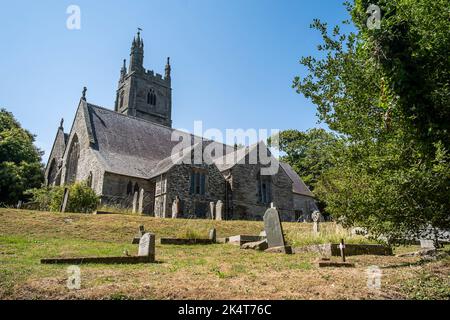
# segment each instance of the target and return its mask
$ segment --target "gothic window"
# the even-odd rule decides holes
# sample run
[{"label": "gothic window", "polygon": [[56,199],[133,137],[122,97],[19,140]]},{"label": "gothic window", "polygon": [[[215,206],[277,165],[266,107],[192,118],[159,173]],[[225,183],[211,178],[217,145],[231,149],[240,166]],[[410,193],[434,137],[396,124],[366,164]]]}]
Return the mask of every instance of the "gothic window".
[{"label": "gothic window", "polygon": [[135,183],[134,188],[134,193],[138,192],[139,194],[139,187],[138,183]]},{"label": "gothic window", "polygon": [[80,151],[79,143],[77,135],[75,134],[72,140],[71,147],[70,147],[67,159],[66,184],[71,184],[75,182],[77,173],[78,162]]},{"label": "gothic window", "polygon": [[124,92],[122,91],[120,95],[120,105],[119,103],[121,109],[123,107],[124,99]]},{"label": "gothic window", "polygon": [[258,202],[263,204],[267,204],[271,202],[272,202],[271,193],[271,181],[270,176],[264,175],[263,177],[258,171],[257,178],[257,192]]},{"label": "gothic window", "polygon": [[147,93],[147,104],[154,105],[156,105],[156,96],[153,90],[151,90],[151,91]]},{"label": "gothic window", "polygon": [[127,185],[127,195],[132,195],[132,187],[133,189],[132,183],[130,180]]},{"label": "gothic window", "polygon": [[191,173],[190,186],[190,193],[193,194],[205,195],[206,191],[206,173],[203,171],[197,170],[193,170]]}]

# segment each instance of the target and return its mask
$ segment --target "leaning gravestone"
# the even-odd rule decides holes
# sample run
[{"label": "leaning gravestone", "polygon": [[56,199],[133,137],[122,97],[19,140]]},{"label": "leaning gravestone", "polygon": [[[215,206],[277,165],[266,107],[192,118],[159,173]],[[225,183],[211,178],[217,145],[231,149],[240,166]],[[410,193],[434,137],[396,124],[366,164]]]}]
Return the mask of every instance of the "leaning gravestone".
[{"label": "leaning gravestone", "polygon": [[283,252],[287,253],[291,253],[290,247],[286,246],[282,227],[278,211],[274,208],[270,208],[266,210],[263,218],[264,220],[264,225],[266,233],[268,246],[269,250],[272,248],[276,248],[281,250]]},{"label": "leaning gravestone", "polygon": [[210,215],[211,219],[213,219],[214,221],[215,217],[215,213],[214,215],[215,211],[214,213],[215,209],[215,203],[213,202],[211,202],[209,203],[210,207]]},{"label": "leaning gravestone", "polygon": [[145,233],[141,238],[139,244],[138,256],[143,257],[149,257],[150,260],[154,260],[155,256],[155,235],[150,233]]},{"label": "leaning gravestone", "polygon": [[145,230],[145,229],[144,225],[140,225],[139,228],[139,230],[136,236],[133,238],[132,243],[133,244],[138,244],[143,235],[146,233]]},{"label": "leaning gravestone", "polygon": [[218,200],[216,206],[216,215],[215,219],[218,220],[222,220],[223,210],[223,202],[220,200]]}]

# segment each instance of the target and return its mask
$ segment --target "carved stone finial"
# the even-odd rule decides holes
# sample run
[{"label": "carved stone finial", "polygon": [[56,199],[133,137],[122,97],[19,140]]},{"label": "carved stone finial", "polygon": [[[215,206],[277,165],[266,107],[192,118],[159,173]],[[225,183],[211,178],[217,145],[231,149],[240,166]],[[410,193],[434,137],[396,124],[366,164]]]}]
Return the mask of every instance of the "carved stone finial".
[{"label": "carved stone finial", "polygon": [[85,100],[86,102],[86,96],[87,88],[85,87],[83,87],[82,96],[82,100]]},{"label": "carved stone finial", "polygon": [[60,124],[60,128],[63,128],[64,119],[62,118],[61,117]]}]

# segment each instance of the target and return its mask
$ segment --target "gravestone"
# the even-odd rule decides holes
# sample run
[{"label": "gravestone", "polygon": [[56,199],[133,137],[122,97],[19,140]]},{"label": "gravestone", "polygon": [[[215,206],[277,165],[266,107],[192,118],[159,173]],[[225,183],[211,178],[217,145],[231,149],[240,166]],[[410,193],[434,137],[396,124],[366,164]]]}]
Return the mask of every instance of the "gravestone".
[{"label": "gravestone", "polygon": [[210,229],[209,234],[209,238],[214,244],[216,241],[216,229],[214,228],[212,229]]},{"label": "gravestone", "polygon": [[178,218],[178,214],[180,213],[180,200],[178,196],[176,196],[175,199],[172,204],[172,218],[174,219]]},{"label": "gravestone", "polygon": [[22,200],[19,200],[17,205],[17,209],[21,209],[23,203]]},{"label": "gravestone", "polygon": [[320,233],[319,232],[319,231],[320,212],[317,210],[316,210],[311,214],[311,217],[313,221],[313,232],[316,234]]},{"label": "gravestone", "polygon": [[420,239],[420,244],[422,249],[435,249],[435,245],[433,240]]},{"label": "gravestone", "polygon": [[145,192],[143,188],[141,188],[140,191],[139,195],[138,208],[138,213],[142,214],[143,213],[144,205],[144,196]]},{"label": "gravestone", "polygon": [[214,215],[215,208],[215,204],[214,202],[210,202],[209,205],[210,216],[212,220],[213,219],[214,221],[215,217],[215,213]]},{"label": "gravestone", "polygon": [[269,248],[274,247],[285,247],[285,241],[282,227],[278,211],[274,208],[270,208],[266,210],[263,218],[264,220],[264,225],[266,233],[268,245]]},{"label": "gravestone", "polygon": [[223,202],[220,200],[218,200],[216,206],[216,220],[222,220],[223,212]]},{"label": "gravestone", "polygon": [[155,235],[150,233],[145,233],[141,238],[139,242],[138,256],[143,257],[148,257],[152,260],[154,260],[155,256]]},{"label": "gravestone", "polygon": [[134,192],[133,198],[132,209],[132,213],[136,213],[137,212],[138,200],[138,192],[136,192],[138,191]]},{"label": "gravestone", "polygon": [[60,212],[65,212],[67,205],[69,197],[69,190],[68,188],[64,188],[63,200],[60,208]]}]

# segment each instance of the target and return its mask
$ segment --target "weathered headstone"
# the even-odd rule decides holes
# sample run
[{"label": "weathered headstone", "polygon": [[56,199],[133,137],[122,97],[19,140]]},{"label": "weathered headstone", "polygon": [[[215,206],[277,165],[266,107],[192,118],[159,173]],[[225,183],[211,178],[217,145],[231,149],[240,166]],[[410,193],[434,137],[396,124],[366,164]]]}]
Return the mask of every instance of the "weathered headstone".
[{"label": "weathered headstone", "polygon": [[136,192],[138,191],[134,192],[133,198],[132,209],[132,213],[136,213],[137,212],[138,200],[138,192]]},{"label": "weathered headstone", "polygon": [[138,256],[143,257],[148,257],[152,260],[154,260],[155,256],[155,235],[150,233],[145,233],[141,238],[139,243]]},{"label": "weathered headstone", "polygon": [[17,205],[17,209],[21,209],[23,203],[22,200],[19,200]]},{"label": "weathered headstone", "polygon": [[223,202],[220,200],[218,200],[216,204],[216,220],[222,220],[223,218],[222,219],[223,213]]},{"label": "weathered headstone", "polygon": [[138,208],[137,212],[141,214],[143,213],[144,205],[144,198],[145,192],[143,188],[141,188],[139,193]]},{"label": "weathered headstone", "polygon": [[68,188],[64,188],[63,200],[62,201],[60,209],[60,212],[65,212],[67,205],[69,197],[69,190]]},{"label": "weathered headstone", "polygon": [[433,240],[420,239],[420,244],[422,249],[435,249],[435,245]]},{"label": "weathered headstone", "polygon": [[266,210],[263,219],[264,219],[264,223],[267,239],[269,249],[275,247],[287,248],[286,246],[282,227],[278,211],[274,208],[270,208]]},{"label": "weathered headstone", "polygon": [[215,217],[215,204],[214,202],[210,202],[209,205],[210,216],[212,220],[213,219],[214,221]]},{"label": "weathered headstone", "polygon": [[212,229],[210,229],[209,234],[209,239],[213,242],[215,243],[216,241],[216,229],[214,228]]},{"label": "weathered headstone", "polygon": [[178,196],[176,196],[175,199],[172,204],[172,218],[178,218],[178,214],[180,213],[180,200]]},{"label": "weathered headstone", "polygon": [[316,234],[320,233],[319,232],[320,213],[320,212],[316,210],[311,214],[311,217],[313,221],[313,232]]}]

